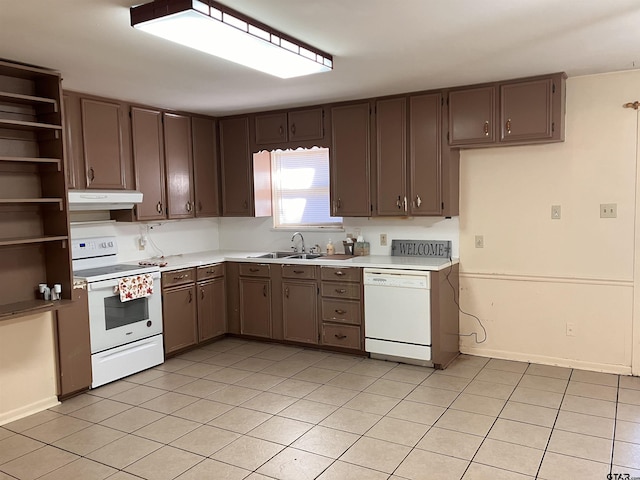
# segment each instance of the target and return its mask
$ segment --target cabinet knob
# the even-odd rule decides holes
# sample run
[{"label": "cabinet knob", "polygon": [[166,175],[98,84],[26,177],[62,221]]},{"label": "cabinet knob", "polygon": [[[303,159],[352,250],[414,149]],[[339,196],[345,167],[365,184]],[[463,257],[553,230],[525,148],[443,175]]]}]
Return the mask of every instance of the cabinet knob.
[{"label": "cabinet knob", "polygon": [[485,121],[484,124],[483,131],[485,136],[489,136],[489,121]]},{"label": "cabinet knob", "polygon": [[193,297],[192,290],[189,290],[189,298],[188,303],[192,303],[193,299]]},{"label": "cabinet knob", "polygon": [[511,122],[512,122],[510,118],[509,118],[506,123],[505,126],[506,132],[507,134],[511,134]]},{"label": "cabinet knob", "polygon": [[187,201],[185,207],[187,212],[191,212],[192,210],[192,205],[191,201]]},{"label": "cabinet knob", "polygon": [[93,167],[90,167],[88,171],[88,177],[90,181],[93,181],[95,177],[95,173]]},{"label": "cabinet knob", "polygon": [[156,209],[159,214],[162,214],[162,203],[159,201],[157,204]]},{"label": "cabinet knob", "polygon": [[204,288],[201,288],[201,299],[204,299],[205,297],[205,292]]},{"label": "cabinet knob", "polygon": [[267,287],[265,284],[263,287],[263,296],[266,297],[267,295]]},{"label": "cabinet knob", "polygon": [[402,209],[402,203],[401,196],[398,196],[397,198],[396,205],[398,209]]},{"label": "cabinet knob", "polygon": [[334,337],[340,340],[344,340],[343,339],[347,338],[347,336],[343,334],[335,334]]},{"label": "cabinet knob", "polygon": [[289,287],[286,287],[285,290],[285,297],[288,298],[289,298]]},{"label": "cabinet knob", "polygon": [[284,133],[284,129],[282,125],[281,126],[280,124],[278,132],[281,137]]},{"label": "cabinet knob", "polygon": [[415,204],[416,208],[420,208],[422,201],[420,196],[418,195],[416,195],[416,197]]},{"label": "cabinet knob", "polygon": [[296,128],[295,123],[291,125],[291,132],[294,136],[296,132]]}]

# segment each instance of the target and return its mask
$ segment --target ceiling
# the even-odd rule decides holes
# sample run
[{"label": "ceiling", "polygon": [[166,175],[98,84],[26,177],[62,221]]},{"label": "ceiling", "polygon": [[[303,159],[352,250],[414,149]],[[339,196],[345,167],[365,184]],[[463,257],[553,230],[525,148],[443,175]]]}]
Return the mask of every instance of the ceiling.
[{"label": "ceiling", "polygon": [[640,68],[640,3],[636,0],[483,0],[295,0],[224,0],[220,2],[335,56],[333,72],[282,80],[146,34],[130,27],[129,8],[147,0],[0,0],[0,57],[61,70],[64,88],[166,108],[218,115],[322,103],[565,71],[571,76]]}]

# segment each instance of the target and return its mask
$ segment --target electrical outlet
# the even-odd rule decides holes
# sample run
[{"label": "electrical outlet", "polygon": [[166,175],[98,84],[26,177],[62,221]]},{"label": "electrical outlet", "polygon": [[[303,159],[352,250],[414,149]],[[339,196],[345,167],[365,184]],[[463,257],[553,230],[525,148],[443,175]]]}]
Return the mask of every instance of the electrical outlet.
[{"label": "electrical outlet", "polygon": [[380,234],[380,246],[387,246],[387,234]]},{"label": "electrical outlet", "polygon": [[484,248],[484,239],[483,235],[476,235],[475,238],[475,248]]},{"label": "electrical outlet", "polygon": [[569,336],[575,336],[575,324],[571,322],[567,322],[566,325],[566,335]]},{"label": "electrical outlet", "polygon": [[146,235],[140,235],[140,236],[138,239],[138,246],[139,250],[145,250],[146,245],[147,243],[147,239]]},{"label": "electrical outlet", "polygon": [[551,208],[551,219],[560,219],[561,217],[561,206],[559,205],[552,205]]},{"label": "electrical outlet", "polygon": [[600,204],[600,218],[616,218],[617,216],[617,204],[613,203],[611,204]]}]

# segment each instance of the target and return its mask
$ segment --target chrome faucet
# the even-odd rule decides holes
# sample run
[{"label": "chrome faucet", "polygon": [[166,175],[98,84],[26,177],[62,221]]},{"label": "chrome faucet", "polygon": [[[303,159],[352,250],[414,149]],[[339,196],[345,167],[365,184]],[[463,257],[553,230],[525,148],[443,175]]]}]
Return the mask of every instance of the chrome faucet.
[{"label": "chrome faucet", "polygon": [[292,235],[291,240],[293,243],[296,236],[300,236],[301,241],[302,245],[302,249],[301,252],[304,253],[306,252],[305,247],[304,238],[301,232],[296,232]]}]

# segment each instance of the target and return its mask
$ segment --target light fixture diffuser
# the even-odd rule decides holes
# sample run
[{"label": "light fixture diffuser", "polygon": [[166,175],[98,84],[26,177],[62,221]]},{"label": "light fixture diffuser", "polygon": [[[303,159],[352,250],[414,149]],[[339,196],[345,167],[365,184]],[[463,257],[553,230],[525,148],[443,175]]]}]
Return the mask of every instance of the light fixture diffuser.
[{"label": "light fixture diffuser", "polygon": [[157,0],[150,3],[130,8],[131,26],[146,32],[230,61],[282,78],[289,78],[333,70],[332,56],[216,2],[212,0]]}]

